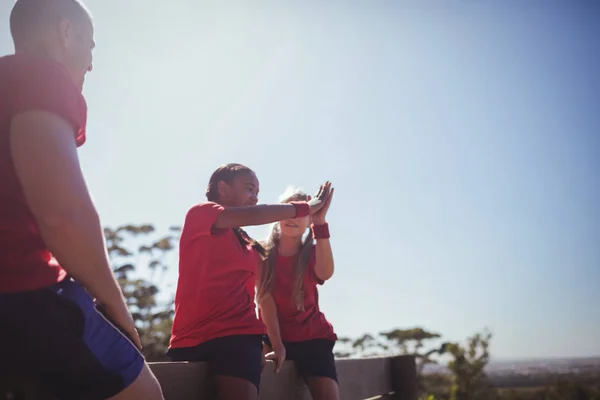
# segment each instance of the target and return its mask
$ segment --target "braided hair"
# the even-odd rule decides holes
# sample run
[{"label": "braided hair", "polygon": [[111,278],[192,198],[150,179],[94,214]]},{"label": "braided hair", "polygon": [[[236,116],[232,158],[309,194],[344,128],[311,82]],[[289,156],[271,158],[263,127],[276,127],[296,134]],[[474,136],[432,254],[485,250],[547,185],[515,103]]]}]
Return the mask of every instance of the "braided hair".
[{"label": "braided hair", "polygon": [[[231,184],[235,176],[241,173],[254,173],[251,169],[241,164],[233,163],[223,165],[218,168],[212,173],[206,192],[207,201],[218,202],[219,198],[218,189],[218,184],[221,180],[226,183]],[[233,232],[244,250],[248,244],[264,259],[267,254],[265,248],[257,241],[253,239],[240,227],[232,228]]]}]

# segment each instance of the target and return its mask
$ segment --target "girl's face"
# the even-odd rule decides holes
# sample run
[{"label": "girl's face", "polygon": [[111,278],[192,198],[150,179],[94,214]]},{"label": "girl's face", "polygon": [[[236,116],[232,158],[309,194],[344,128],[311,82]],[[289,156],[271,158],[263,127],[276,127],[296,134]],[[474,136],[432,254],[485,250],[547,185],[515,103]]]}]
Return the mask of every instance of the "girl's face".
[{"label": "girl's face", "polygon": [[[301,238],[304,233],[309,226],[311,221],[310,216],[306,216],[304,217],[284,220],[280,222],[280,229],[281,235],[297,238]],[[292,200],[306,201],[307,199],[303,198],[294,199]]]},{"label": "girl's face", "polygon": [[298,238],[301,238],[304,233],[308,227],[310,223],[310,216],[306,216],[304,217],[285,220],[280,222],[280,227],[281,235]]},{"label": "girl's face", "polygon": [[221,203],[227,206],[254,206],[258,203],[259,182],[256,176],[253,172],[243,172],[235,175],[235,176],[230,184],[223,181],[219,182],[219,192]]}]

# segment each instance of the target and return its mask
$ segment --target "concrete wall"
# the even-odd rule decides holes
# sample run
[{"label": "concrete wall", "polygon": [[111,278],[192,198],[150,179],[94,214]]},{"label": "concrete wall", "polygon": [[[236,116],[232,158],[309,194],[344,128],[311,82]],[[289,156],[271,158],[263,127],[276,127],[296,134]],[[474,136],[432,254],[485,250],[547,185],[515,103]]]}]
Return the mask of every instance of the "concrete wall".
[{"label": "concrete wall", "polygon": [[[392,358],[376,358],[337,360],[336,364],[340,388],[340,396],[342,400],[361,400],[374,398],[385,395],[389,398],[408,400],[417,400],[417,380],[415,362],[414,357],[394,357]],[[208,374],[207,367],[204,363],[151,363],[151,367],[161,383],[166,400],[210,399],[214,398],[214,388]],[[292,362],[285,362],[279,374],[274,374],[274,363],[269,362],[265,367],[262,375],[260,400],[311,400],[310,395],[306,386],[296,370]]]},{"label": "concrete wall", "polygon": [[[336,360],[341,400],[390,399],[417,400],[417,377],[414,357],[395,357],[391,358],[373,358]],[[166,400],[208,400],[215,399],[214,388],[205,363],[149,363],[152,369],[160,381]],[[268,362],[263,371],[261,386],[260,400],[311,400],[310,395],[306,386],[296,370],[293,362],[285,362],[279,374],[274,373],[274,363]],[[26,380],[21,381],[13,377],[0,378],[0,399],[6,398],[7,393],[16,391],[19,395],[18,399],[33,400],[57,400],[40,391],[33,382]]]}]

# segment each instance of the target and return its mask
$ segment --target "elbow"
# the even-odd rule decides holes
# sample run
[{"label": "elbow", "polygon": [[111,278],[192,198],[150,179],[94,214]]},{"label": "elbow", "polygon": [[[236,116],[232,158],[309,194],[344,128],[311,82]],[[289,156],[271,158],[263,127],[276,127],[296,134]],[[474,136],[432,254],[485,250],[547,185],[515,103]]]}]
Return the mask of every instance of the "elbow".
[{"label": "elbow", "polygon": [[330,279],[333,276],[334,272],[334,265],[332,264],[327,266],[319,271],[318,272],[318,278],[322,280],[322,281],[326,281]]},{"label": "elbow", "polygon": [[271,294],[269,293],[265,293],[258,298],[257,299],[257,304],[259,308],[263,309],[266,307],[272,306],[274,303],[274,301]]},{"label": "elbow", "polygon": [[327,281],[332,278],[333,274],[333,270],[329,272],[330,273],[325,274],[323,278],[322,279],[323,281]]}]

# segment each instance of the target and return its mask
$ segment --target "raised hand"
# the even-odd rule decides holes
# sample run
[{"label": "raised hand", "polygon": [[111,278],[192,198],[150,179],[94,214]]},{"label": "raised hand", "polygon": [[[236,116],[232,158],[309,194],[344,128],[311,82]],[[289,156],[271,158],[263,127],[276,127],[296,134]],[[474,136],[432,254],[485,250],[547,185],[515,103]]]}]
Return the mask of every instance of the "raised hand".
[{"label": "raised hand", "polygon": [[325,184],[321,185],[316,195],[309,200],[308,204],[310,208],[310,215],[313,215],[321,210],[325,205],[330,195],[330,190],[331,184],[328,180]]},{"label": "raised hand", "polygon": [[331,182],[327,182],[325,189],[328,190],[328,196],[323,205],[322,208],[312,215],[312,220],[315,225],[321,225],[326,223],[326,215],[330,207],[334,192],[334,188],[331,187]]}]

